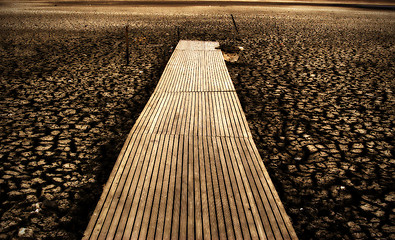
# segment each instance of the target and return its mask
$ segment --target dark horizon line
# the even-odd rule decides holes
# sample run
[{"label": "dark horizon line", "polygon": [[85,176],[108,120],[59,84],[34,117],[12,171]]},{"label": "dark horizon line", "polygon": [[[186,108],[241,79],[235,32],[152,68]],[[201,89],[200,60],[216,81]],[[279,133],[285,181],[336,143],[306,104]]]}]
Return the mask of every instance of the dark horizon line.
[{"label": "dark horizon line", "polygon": [[263,2],[257,1],[192,1],[127,1],[84,1],[77,0],[77,1],[70,0],[72,1],[66,0],[68,1],[42,1],[43,3],[59,5],[94,5],[122,5],[145,6],[210,6],[308,6],[331,7],[356,8],[368,9],[383,10],[395,10],[395,5],[372,4],[366,3],[334,3],[316,2],[318,3],[310,2],[281,2],[267,1]]}]

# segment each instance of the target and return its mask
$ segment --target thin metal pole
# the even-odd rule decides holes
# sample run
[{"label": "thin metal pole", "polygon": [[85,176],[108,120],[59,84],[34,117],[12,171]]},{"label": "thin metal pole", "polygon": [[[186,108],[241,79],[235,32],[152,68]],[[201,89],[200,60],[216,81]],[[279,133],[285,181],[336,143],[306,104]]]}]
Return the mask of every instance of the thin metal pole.
[{"label": "thin metal pole", "polygon": [[236,30],[237,34],[239,34],[239,32],[234,18],[232,14],[231,15],[231,16],[234,26]]},{"label": "thin metal pole", "polygon": [[125,30],[125,34],[126,50],[126,56],[125,54],[126,60],[126,65],[129,65],[129,46],[128,31],[128,26],[127,24]]}]

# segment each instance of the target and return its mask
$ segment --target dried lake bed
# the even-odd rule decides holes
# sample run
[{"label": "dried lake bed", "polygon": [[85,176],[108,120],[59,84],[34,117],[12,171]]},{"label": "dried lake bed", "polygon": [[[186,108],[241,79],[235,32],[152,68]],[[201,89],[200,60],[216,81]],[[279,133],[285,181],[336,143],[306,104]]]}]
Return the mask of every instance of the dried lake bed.
[{"label": "dried lake bed", "polygon": [[[178,40],[177,27],[182,39],[213,40],[225,44],[244,48],[238,61],[227,65],[260,153],[300,239],[395,239],[394,139],[395,35],[395,11],[384,11],[312,6],[267,6],[263,7],[209,6],[182,7],[176,6],[159,7],[125,6],[56,6],[49,4],[13,4],[0,8],[0,79],[1,83],[0,108],[0,239],[11,239],[21,237],[35,239],[80,239],[126,136],[149,98]],[[125,65],[125,25],[129,25],[130,65]],[[240,32],[236,35],[230,14],[234,17]]]}]

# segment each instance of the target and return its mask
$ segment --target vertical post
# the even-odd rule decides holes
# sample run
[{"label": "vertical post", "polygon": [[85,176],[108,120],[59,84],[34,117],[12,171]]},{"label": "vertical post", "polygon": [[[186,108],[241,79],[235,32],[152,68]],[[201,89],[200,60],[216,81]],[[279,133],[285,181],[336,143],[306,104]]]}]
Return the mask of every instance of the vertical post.
[{"label": "vertical post", "polygon": [[126,56],[125,54],[126,60],[126,65],[129,65],[129,46],[128,31],[128,26],[127,24],[125,30],[125,34],[126,50],[125,48],[126,52]]},{"label": "vertical post", "polygon": [[178,41],[177,42],[181,41],[180,40],[180,30],[178,26],[177,27],[177,39]]},{"label": "vertical post", "polygon": [[232,14],[231,15],[231,16],[235,29],[237,33],[238,35],[239,33],[239,32],[234,18]]}]

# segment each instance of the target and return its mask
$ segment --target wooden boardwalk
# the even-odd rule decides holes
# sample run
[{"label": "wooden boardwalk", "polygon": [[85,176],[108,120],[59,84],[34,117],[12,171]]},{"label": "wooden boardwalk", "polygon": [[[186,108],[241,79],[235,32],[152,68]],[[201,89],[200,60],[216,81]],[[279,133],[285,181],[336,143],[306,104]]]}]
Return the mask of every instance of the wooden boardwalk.
[{"label": "wooden boardwalk", "polygon": [[215,42],[180,41],[166,67],[155,91],[128,136],[82,239],[297,239],[296,235],[252,139],[250,131],[220,50],[215,49],[219,44]]}]

